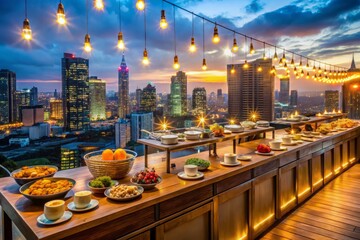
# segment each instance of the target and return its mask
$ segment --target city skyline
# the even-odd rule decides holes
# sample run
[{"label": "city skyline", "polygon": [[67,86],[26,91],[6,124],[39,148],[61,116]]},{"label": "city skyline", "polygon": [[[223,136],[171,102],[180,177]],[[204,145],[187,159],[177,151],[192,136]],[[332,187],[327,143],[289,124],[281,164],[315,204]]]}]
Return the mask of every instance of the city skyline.
[{"label": "city skyline", "polygon": [[[1,68],[6,68],[17,73],[18,89],[35,86],[39,87],[39,91],[52,91],[61,87],[61,65],[59,60],[64,52],[74,52],[78,57],[89,58],[90,64],[90,75],[96,75],[105,80],[110,91],[117,89],[117,74],[116,69],[121,60],[121,53],[115,50],[118,27],[116,2],[105,1],[106,7],[104,12],[97,12],[93,9],[90,10],[89,29],[95,51],[90,55],[84,54],[81,49],[84,33],[82,29],[85,23],[85,4],[76,2],[64,4],[69,23],[67,29],[60,29],[49,21],[56,10],[56,4],[46,2],[43,9],[35,9],[36,3],[29,3],[29,18],[34,35],[34,40],[29,47],[20,40],[18,33],[22,20],[21,9],[4,2],[2,7],[4,22],[13,29],[0,38]],[[359,20],[358,4],[352,1],[318,1],[307,6],[307,1],[274,1],[267,3],[260,1],[245,1],[236,5],[236,1],[221,1],[176,1],[176,3],[193,11],[209,17],[218,22],[253,36],[260,38],[306,55],[337,64],[349,67],[352,52],[359,52],[355,44],[360,34],[356,24]],[[161,3],[153,2],[148,4],[147,14],[148,24],[148,48],[151,64],[148,68],[140,65],[143,43],[143,17],[129,1],[123,1],[122,9],[124,38],[127,45],[126,55],[132,72],[130,80],[130,88],[132,92],[138,87],[145,87],[147,82],[151,81],[156,85],[159,92],[169,92],[170,78],[175,72],[171,66],[173,54],[172,19],[168,15],[169,29],[160,32],[158,25]],[[182,27],[178,29],[177,39],[181,70],[187,73],[189,80],[189,92],[200,83],[211,93],[221,86],[226,94],[226,64],[231,63],[231,58],[224,55],[224,48],[231,43],[232,34],[220,29],[221,44],[215,46],[210,41],[212,25],[206,23],[206,50],[208,71],[202,72],[200,51],[194,54],[188,53],[187,49],[191,32],[191,16],[179,11],[176,22],[181,22]],[[306,88],[316,88],[323,90],[329,89],[338,90],[339,86],[320,84],[307,80]],[[200,20],[195,18],[195,38],[200,49]],[[305,88],[298,85],[304,81],[291,79],[293,88],[301,91]],[[295,13],[299,15],[296,20],[278,22],[278,19],[288,19]],[[234,57],[234,63],[241,63],[244,57]],[[215,14],[220,3],[225,12]],[[39,26],[41,22],[50,22],[42,30]],[[171,14],[171,7],[165,4],[164,9]],[[102,28],[104,21],[109,25],[106,29]],[[262,46],[256,46],[259,55]],[[278,90],[278,79],[274,87]],[[291,23],[291,30],[285,26]],[[331,31],[335,27],[342,30]],[[239,37],[239,42],[244,43]],[[44,10],[45,14],[39,13]],[[207,6],[205,11],[203,5]],[[97,22],[98,17],[101,21]]]}]

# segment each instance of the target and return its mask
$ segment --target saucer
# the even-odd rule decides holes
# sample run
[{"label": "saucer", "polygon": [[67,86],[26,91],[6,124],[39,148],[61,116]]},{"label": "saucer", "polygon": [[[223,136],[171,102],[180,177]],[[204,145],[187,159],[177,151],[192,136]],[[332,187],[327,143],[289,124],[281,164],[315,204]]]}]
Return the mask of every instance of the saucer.
[{"label": "saucer", "polygon": [[54,225],[62,223],[67,221],[71,219],[72,215],[73,214],[69,211],[65,211],[63,216],[60,218],[56,220],[50,220],[46,218],[44,214],[42,214],[37,218],[37,222],[43,225]]},{"label": "saucer", "polygon": [[299,144],[301,144],[305,141],[301,140],[297,140],[295,141]]},{"label": "saucer", "polygon": [[278,151],[283,151],[287,150],[287,148],[283,146],[280,146],[280,148],[271,148],[271,150]]},{"label": "saucer", "polygon": [[81,212],[88,211],[92,209],[93,209],[98,206],[99,203],[98,200],[94,199],[93,198],[86,208],[76,208],[74,202],[70,202],[67,206],[69,210],[76,212]]},{"label": "saucer", "polygon": [[293,146],[297,145],[297,141],[293,141],[290,143],[283,143],[285,142],[281,143],[281,144],[285,146]]},{"label": "saucer", "polygon": [[220,161],[220,164],[224,166],[229,166],[229,167],[241,165],[241,162],[237,161],[233,163],[225,163],[224,161]]},{"label": "saucer", "polygon": [[186,175],[184,171],[182,171],[177,174],[179,178],[187,180],[195,180],[200,179],[204,177],[204,173],[200,172],[198,172],[196,176],[191,177],[191,176]]},{"label": "saucer", "polygon": [[252,157],[251,155],[238,155],[237,158],[238,160],[243,161],[251,161]]},{"label": "saucer", "polygon": [[272,151],[268,153],[263,153],[256,151],[254,152],[259,155],[270,156],[274,155],[274,152]]}]

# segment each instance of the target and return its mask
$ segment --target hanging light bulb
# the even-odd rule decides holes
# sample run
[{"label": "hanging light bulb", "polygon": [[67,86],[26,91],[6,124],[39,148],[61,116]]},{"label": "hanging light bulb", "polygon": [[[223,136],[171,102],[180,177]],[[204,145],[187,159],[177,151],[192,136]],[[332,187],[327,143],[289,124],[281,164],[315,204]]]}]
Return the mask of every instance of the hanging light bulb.
[{"label": "hanging light bulb", "polygon": [[189,48],[190,53],[191,52],[195,52],[196,51],[196,47],[194,37],[193,38],[192,36],[191,41]]},{"label": "hanging light bulb", "polygon": [[309,79],[310,77],[309,72],[307,72],[306,79]]},{"label": "hanging light bulb", "polygon": [[58,3],[57,16],[57,23],[61,25],[65,25],[66,24],[66,20],[65,16],[64,7],[62,3],[61,4],[61,0],[59,4]]},{"label": "hanging light bulb", "polygon": [[123,36],[122,32],[119,32],[118,35],[118,42],[117,46],[119,50],[123,50],[125,49],[125,45],[123,40]]},{"label": "hanging light bulb", "polygon": [[290,62],[291,67],[294,67],[295,65],[294,58],[292,56],[291,64]]},{"label": "hanging light bulb", "polygon": [[282,58],[282,62],[285,63],[286,63],[287,59],[286,61],[285,52],[285,50],[284,50]]},{"label": "hanging light bulb", "polygon": [[178,56],[176,55],[175,54],[174,59],[173,67],[176,71],[177,70],[180,68],[179,59],[178,61]]},{"label": "hanging light bulb", "polygon": [[145,47],[143,54],[143,57],[142,62],[144,66],[145,64],[145,66],[149,65],[150,62],[148,57],[148,53]]},{"label": "hanging light bulb", "polygon": [[328,72],[327,71],[327,70],[325,66],[324,73],[326,76]]},{"label": "hanging light bulb", "polygon": [[136,7],[139,11],[143,11],[145,8],[145,4],[144,0],[137,0],[136,5]]},{"label": "hanging light bulb", "polygon": [[285,61],[284,66],[285,70],[288,70],[288,67],[286,62]]},{"label": "hanging light bulb", "polygon": [[25,20],[23,22],[22,36],[23,38],[24,39],[28,41],[32,39],[32,33],[29,20],[26,17]]},{"label": "hanging light bulb", "polygon": [[265,47],[266,49],[265,42],[263,42],[264,46],[263,49],[264,47],[263,52],[263,60],[266,60],[267,59],[266,55],[266,51]]},{"label": "hanging light bulb", "polygon": [[168,25],[165,14],[165,10],[161,10],[161,13],[160,26],[161,29],[165,29],[169,26]]},{"label": "hanging light bulb", "polygon": [[275,46],[275,51],[273,59],[276,61],[278,60],[278,56],[277,53],[276,48]]},{"label": "hanging light bulb", "polygon": [[306,68],[310,68],[310,66],[307,58],[307,61]]},{"label": "hanging light bulb", "polygon": [[263,69],[262,66],[258,66],[257,71],[258,72],[262,72]]},{"label": "hanging light bulb", "polygon": [[297,71],[297,67],[295,66],[293,70],[295,74]]},{"label": "hanging light bulb", "polygon": [[220,39],[218,31],[217,25],[215,24],[213,36],[213,40],[212,38],[213,43],[217,44],[218,43],[220,42]]},{"label": "hanging light bulb", "polygon": [[316,68],[314,63],[313,70],[314,71],[316,71]]},{"label": "hanging light bulb", "polygon": [[206,59],[204,58],[203,57],[202,66],[202,70],[206,71],[207,69]]},{"label": "hanging light bulb", "polygon": [[243,65],[243,68],[246,69],[250,68],[249,67],[249,65],[246,59]]},{"label": "hanging light bulb", "polygon": [[299,79],[300,78],[298,73],[295,74],[296,79]]},{"label": "hanging light bulb", "polygon": [[92,47],[90,41],[90,35],[88,34],[85,35],[84,45],[84,49],[86,52],[90,52],[92,51]]},{"label": "hanging light bulb", "polygon": [[238,51],[239,49],[238,44],[237,46],[237,41],[235,37],[235,33],[234,36],[232,50],[234,53]]},{"label": "hanging light bulb", "polygon": [[250,55],[254,54],[255,52],[255,51],[252,41],[252,37],[251,39],[251,43],[250,44],[249,51]]},{"label": "hanging light bulb", "polygon": [[318,68],[318,73],[322,73],[322,68],[321,70],[320,64]]},{"label": "hanging light bulb", "polygon": [[302,57],[301,55],[300,57],[299,68],[302,69],[303,68]]},{"label": "hanging light bulb", "polygon": [[302,69],[300,76],[303,77],[304,75],[304,71]]},{"label": "hanging light bulb", "polygon": [[235,66],[233,64],[231,67],[230,73],[233,74],[235,73]]},{"label": "hanging light bulb", "polygon": [[104,5],[103,0],[94,0],[94,7],[98,10],[103,10],[104,9]]}]

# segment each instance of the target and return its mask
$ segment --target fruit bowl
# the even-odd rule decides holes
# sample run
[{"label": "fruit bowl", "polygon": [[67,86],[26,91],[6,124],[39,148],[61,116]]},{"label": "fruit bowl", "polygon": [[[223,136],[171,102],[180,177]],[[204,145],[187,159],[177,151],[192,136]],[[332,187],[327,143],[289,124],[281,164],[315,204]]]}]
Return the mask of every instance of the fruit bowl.
[{"label": "fruit bowl", "polygon": [[90,172],[93,176],[95,178],[102,176],[108,176],[112,179],[117,179],[124,178],[130,171],[133,165],[134,161],[137,156],[137,153],[131,150],[125,149],[126,155],[126,160],[102,160],[102,150],[91,152],[84,155],[84,160]]},{"label": "fruit bowl", "polygon": [[132,179],[130,181],[133,185],[140,186],[144,188],[144,190],[150,190],[155,188],[157,184],[159,184],[162,180],[161,176],[160,178],[159,176],[160,181],[159,179],[158,182],[154,183],[144,184],[134,182]]},{"label": "fruit bowl", "polygon": [[130,181],[133,185],[140,186],[144,188],[144,190],[150,190],[154,188],[158,184],[162,181],[162,178],[158,175],[156,173],[154,168],[150,169],[152,170],[146,169],[136,173],[130,180]]}]

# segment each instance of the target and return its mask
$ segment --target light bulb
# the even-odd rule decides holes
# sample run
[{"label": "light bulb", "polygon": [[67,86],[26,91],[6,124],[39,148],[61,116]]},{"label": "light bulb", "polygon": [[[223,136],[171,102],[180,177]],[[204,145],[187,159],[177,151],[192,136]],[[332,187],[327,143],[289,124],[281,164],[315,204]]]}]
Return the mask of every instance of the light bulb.
[{"label": "light bulb", "polygon": [[207,67],[206,60],[207,59],[203,58],[202,65],[202,70],[205,70],[203,71],[207,70]]},{"label": "light bulb", "polygon": [[310,77],[309,72],[307,72],[306,79],[309,79]]},{"label": "light bulb", "polygon": [[231,67],[230,73],[233,74],[235,73],[235,68],[233,64]]},{"label": "light bulb", "polygon": [[239,49],[239,47],[238,47],[236,38],[234,38],[233,41],[233,45],[232,50],[234,53],[238,51]]},{"label": "light bulb", "polygon": [[286,61],[285,53],[283,53],[282,62],[285,63],[286,63],[287,59]]},{"label": "light bulb", "polygon": [[191,52],[195,52],[196,50],[195,40],[193,36],[191,39],[191,43],[189,47],[189,51]]},{"label": "light bulb", "polygon": [[144,0],[137,0],[136,5],[136,7],[139,11],[143,11],[145,8],[145,4]]},{"label": "light bulb", "polygon": [[58,24],[63,25],[67,24],[66,23],[66,19],[65,16],[64,7],[62,3],[60,3],[58,4],[57,15],[57,20]]},{"label": "light bulb", "polygon": [[263,60],[266,60],[267,58],[265,52],[263,54]]},{"label": "light bulb", "polygon": [[84,46],[84,50],[87,52],[91,52],[92,51],[92,47],[90,41],[90,36],[91,35],[87,34],[85,36]]},{"label": "light bulb", "polygon": [[278,56],[276,51],[275,51],[273,59],[276,61],[278,60]]},{"label": "light bulb", "polygon": [[118,42],[117,46],[119,50],[123,50],[125,49],[125,45],[123,40],[123,36],[122,32],[119,32],[118,35]]},{"label": "light bulb", "polygon": [[321,67],[319,65],[318,69],[318,73],[321,73],[322,71]]},{"label": "light bulb", "polygon": [[258,66],[257,70],[258,72],[262,72],[262,70],[263,70],[261,66]]},{"label": "light bulb", "polygon": [[301,70],[303,66],[302,61],[302,59],[301,61],[300,59],[299,67]]},{"label": "light bulb", "polygon": [[285,70],[288,70],[288,67],[286,62],[285,61],[284,66]]},{"label": "light bulb", "polygon": [[297,80],[298,79],[300,78],[298,73],[295,74]]},{"label": "light bulb", "polygon": [[316,68],[314,64],[313,69],[313,71],[316,71]]},{"label": "light bulb", "polygon": [[98,10],[103,10],[104,9],[104,5],[103,0],[95,0],[94,3],[95,8]]},{"label": "light bulb", "polygon": [[294,67],[295,64],[294,61],[293,57],[290,64],[292,68],[293,67]]},{"label": "light bulb", "polygon": [[149,66],[150,61],[149,63],[148,53],[146,49],[145,49],[143,53],[143,57],[142,61],[143,65],[147,66],[148,64]]},{"label": "light bulb", "polygon": [[304,71],[302,69],[301,73],[301,77],[305,76],[304,75]]},{"label": "light bulb", "polygon": [[297,67],[295,66],[293,70],[295,74],[296,71],[297,73]]},{"label": "light bulb", "polygon": [[243,68],[246,69],[250,68],[249,67],[249,65],[246,59],[243,65]]},{"label": "light bulb", "polygon": [[250,54],[254,54],[255,52],[255,51],[252,41],[250,44],[249,52]]},{"label": "light bulb", "polygon": [[169,26],[168,25],[165,14],[165,10],[161,10],[161,14],[160,27],[161,29],[165,29]]},{"label": "light bulb", "polygon": [[32,32],[30,26],[29,20],[26,18],[23,22],[22,36],[23,38],[24,39],[28,41],[32,39]]},{"label": "light bulb", "polygon": [[215,24],[214,30],[213,37],[212,41],[214,41],[212,42],[216,44],[220,42],[220,38],[218,33],[218,29],[216,25]]},{"label": "light bulb", "polygon": [[178,56],[176,55],[175,54],[174,59],[173,67],[176,71],[177,70],[180,68],[179,59],[178,61]]}]

